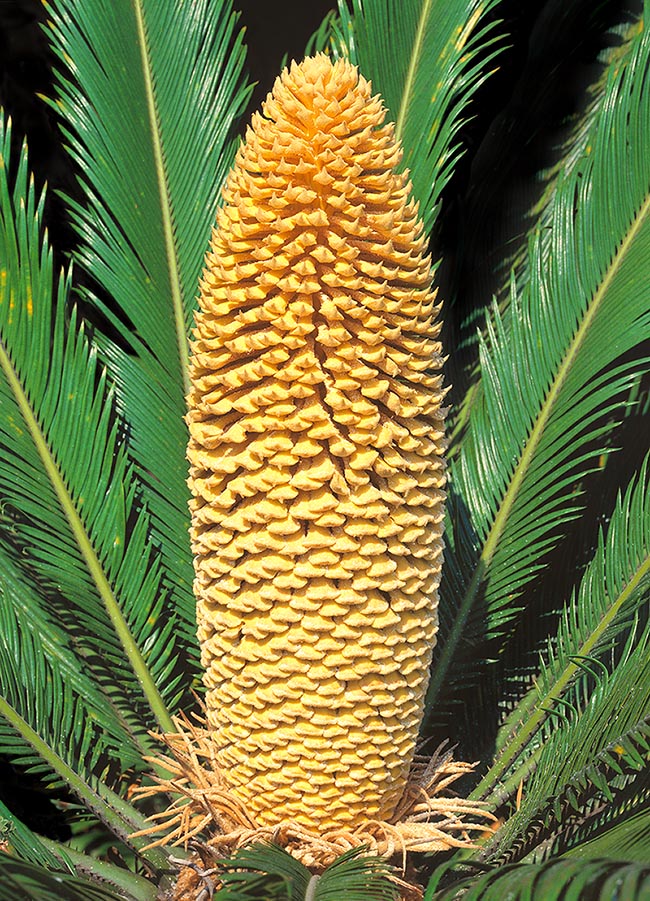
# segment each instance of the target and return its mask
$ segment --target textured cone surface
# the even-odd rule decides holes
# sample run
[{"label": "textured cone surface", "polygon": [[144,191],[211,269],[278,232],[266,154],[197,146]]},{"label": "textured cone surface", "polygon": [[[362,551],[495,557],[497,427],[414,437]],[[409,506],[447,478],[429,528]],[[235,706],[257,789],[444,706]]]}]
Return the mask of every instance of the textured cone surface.
[{"label": "textured cone surface", "polygon": [[439,328],[424,237],[406,175],[395,172],[401,153],[380,101],[353,65],[320,55],[286,69],[252,123],[227,182],[202,281],[191,367],[189,459],[199,638],[205,672],[207,714],[217,748],[217,758],[234,790],[261,826],[291,820],[314,830],[349,827],[372,818],[389,819],[404,789],[421,718],[429,663],[437,629],[437,593],[442,553],[444,446]]}]

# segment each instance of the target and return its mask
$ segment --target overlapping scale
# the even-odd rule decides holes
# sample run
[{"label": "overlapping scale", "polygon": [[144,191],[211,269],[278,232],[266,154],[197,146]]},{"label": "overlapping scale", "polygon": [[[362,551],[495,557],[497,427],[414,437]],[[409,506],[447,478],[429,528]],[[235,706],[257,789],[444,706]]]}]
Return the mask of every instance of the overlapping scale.
[{"label": "overlapping scale", "polygon": [[198,628],[205,674],[207,713],[221,764],[234,790],[262,826],[289,820],[319,831],[390,817],[402,793],[413,755],[437,625],[436,606],[442,552],[444,417],[437,312],[425,239],[406,175],[395,171],[402,155],[379,99],[353,65],[318,55],[284,71],[247,133],[226,186],[204,273],[193,347],[189,409],[193,549],[195,555]]}]

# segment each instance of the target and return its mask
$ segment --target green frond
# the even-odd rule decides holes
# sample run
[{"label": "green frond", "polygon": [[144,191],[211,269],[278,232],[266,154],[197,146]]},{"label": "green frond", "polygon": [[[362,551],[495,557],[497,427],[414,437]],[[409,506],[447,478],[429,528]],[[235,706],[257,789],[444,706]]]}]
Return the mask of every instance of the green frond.
[{"label": "green frond", "polygon": [[[634,41],[641,33],[644,26],[642,18],[629,12],[625,17],[624,21],[611,31],[611,39],[616,41],[601,54],[601,68],[594,82],[588,87],[585,108],[580,115],[575,116],[558,150],[558,157],[548,169],[540,173],[538,181],[542,189],[540,198],[536,200],[529,213],[534,223],[528,231],[538,231],[547,244],[546,258],[550,250],[549,231],[552,226],[553,201],[558,187],[581,163],[584,156],[589,154],[597,138],[599,123],[599,115],[608,87],[608,72],[625,68],[633,58]],[[502,300],[508,302],[508,272],[511,268],[516,270],[518,283],[524,285],[530,276],[527,267],[529,259],[525,245],[520,247],[511,259],[502,263],[503,277]],[[557,17],[562,16],[565,22],[564,28],[571,28],[571,6],[556,0],[553,9],[547,10],[543,20],[543,26],[548,35],[545,40],[550,43],[564,24]],[[588,12],[597,20],[598,6],[593,6]]]},{"label": "green frond", "polygon": [[365,855],[363,849],[352,849],[339,857],[324,871],[315,888],[313,901],[337,901],[344,896],[349,901],[396,901],[400,893],[394,883],[390,881],[391,869],[385,861],[377,857]]},{"label": "green frond", "polygon": [[621,659],[611,672],[594,672],[592,684],[583,697],[574,696],[556,707],[542,732],[534,772],[524,781],[521,804],[493,839],[493,850],[485,850],[491,858],[520,859],[566,830],[573,822],[586,823],[605,806],[615,803],[618,795],[633,781],[646,778],[650,757],[650,627],[637,641],[634,633],[626,647],[620,651]]},{"label": "green frond", "polygon": [[[518,295],[531,276],[528,235],[539,233],[544,267],[552,250],[552,218],[557,189],[580,164],[597,139],[610,71],[627,66],[643,23],[639,17],[626,12],[624,21],[608,32],[611,45],[601,53],[597,75],[584,92],[583,106],[564,127],[562,140],[546,151],[549,163],[523,186],[516,167],[529,166],[529,158],[542,122],[548,115],[550,85],[558,93],[557,81],[568,74],[558,60],[559,44],[568,44],[573,51],[564,56],[575,63],[579,46],[591,31],[603,31],[603,4],[568,4],[560,0],[549,0],[540,13],[530,39],[528,62],[521,80],[495,128],[487,132],[488,149],[482,148],[484,159],[479,157],[466,194],[462,228],[462,264],[472,274],[469,283],[463,281],[462,296],[456,297],[465,312],[458,340],[464,348],[477,345],[477,325],[483,329],[484,301],[495,293],[503,316],[510,301],[511,272],[515,271]],[[450,379],[453,387],[452,428],[456,435],[464,430],[482,386],[477,377],[475,354],[450,356]],[[452,439],[452,455],[460,445]],[[522,95],[527,97],[526,109],[522,108]]]},{"label": "green frond", "polygon": [[[93,812],[117,836],[129,844],[131,832],[144,827],[144,818],[108,786],[122,774],[125,763],[142,768],[141,750],[113,709],[110,695],[91,679],[67,647],[69,640],[55,624],[44,634],[39,627],[45,623],[29,588],[13,579],[11,560],[0,553],[0,751],[16,764],[37,775],[50,789],[63,784],[75,794],[85,809]],[[51,858],[42,847],[42,841],[32,836],[16,818],[7,815],[8,831],[4,836],[21,855],[35,862],[51,865]],[[26,612],[22,611],[16,596],[22,594]],[[158,853],[152,860],[162,864],[165,858]],[[57,649],[57,641],[62,638],[65,644]]]},{"label": "green frond", "polygon": [[228,859],[219,861],[220,880],[223,887],[215,894],[215,901],[301,901],[305,896],[311,877],[309,870],[279,845],[259,843],[239,850]]},{"label": "green frond", "polygon": [[624,861],[608,860],[579,861],[556,859],[545,864],[519,864],[492,870],[486,873],[457,881],[450,888],[438,890],[435,883],[431,883],[424,896],[424,901],[455,901],[462,897],[463,901],[502,901],[506,898],[510,901],[564,901],[568,899],[589,899],[593,901],[609,901],[615,897],[618,901],[636,901],[647,896],[650,891],[650,867]]},{"label": "green frond", "polygon": [[570,692],[569,699],[584,696],[594,678],[593,673],[608,672],[618,643],[627,639],[641,610],[648,604],[650,584],[650,456],[638,474],[616,505],[606,535],[601,532],[594,557],[584,574],[578,590],[564,607],[557,634],[540,660],[540,672],[529,695],[525,696],[509,717],[497,740],[497,753],[493,763],[477,790],[477,794],[490,793],[497,785],[499,801],[510,797],[525,777],[542,745],[537,733]]},{"label": "green frond", "polygon": [[97,288],[88,296],[110,323],[109,332],[96,334],[117,393],[118,407],[128,426],[129,451],[147,488],[155,543],[160,544],[170,602],[179,612],[189,654],[195,655],[191,554],[189,550],[185,452],[184,395],[187,390],[187,340],[201,268],[215,214],[219,189],[232,160],[237,141],[234,126],[250,95],[242,74],[244,50],[231,0],[200,0],[196,2],[145,0],[124,4],[100,0],[80,4],[73,0],[52,0],[47,5],[49,38],[58,60],[58,98],[55,102],[85,196],[85,204],[69,203],[80,238],[77,262]]},{"label": "green frond", "polygon": [[110,887],[108,883],[98,884],[93,880],[79,877],[60,872],[52,872],[33,863],[18,859],[0,851],[0,901],[60,901],[64,899],[68,901],[155,901],[156,894],[154,886],[141,880],[135,881],[136,877],[128,883],[130,891],[126,893],[123,886]]},{"label": "green frond", "polygon": [[[144,828],[145,820],[134,808],[108,787],[105,781],[109,741],[84,697],[76,693],[54,662],[46,659],[37,637],[24,628],[24,634],[18,634],[19,622],[11,623],[4,607],[0,640],[0,679],[2,686],[0,701],[0,747],[6,756],[28,771],[39,775],[50,788],[64,783],[86,809],[94,812],[118,838],[129,844],[131,832]],[[164,854],[145,852],[151,861],[164,866]],[[30,672],[33,683],[25,681],[25,672]],[[145,843],[140,839],[135,849]]]},{"label": "green frond", "polygon": [[[95,679],[76,652],[73,635],[49,614],[46,598],[20,573],[12,556],[0,541],[0,672],[5,674],[0,683],[3,697],[7,699],[13,690],[13,704],[23,714],[37,704],[47,712],[49,702],[40,698],[41,684],[36,678],[47,673],[50,680],[56,672],[57,685],[46,685],[47,691],[60,691],[62,696],[69,692],[78,713],[83,711],[83,727],[89,736],[81,744],[92,745],[95,753],[101,756],[101,768],[112,765],[119,773],[134,767],[142,769],[142,757],[146,752],[136,726],[119,708],[109,686]],[[34,683],[28,686],[24,684],[24,672],[33,674]],[[45,714],[42,724],[46,731],[55,726]],[[68,723],[66,729],[72,729],[74,724]]]},{"label": "green frond", "polygon": [[0,845],[8,852],[14,854],[22,860],[50,869],[59,869],[63,866],[72,873],[72,867],[50,851],[38,835],[33,832],[0,801]]},{"label": "green frond", "polygon": [[173,618],[164,618],[158,563],[149,545],[147,512],[138,508],[137,485],[120,441],[120,433],[101,372],[74,311],[67,303],[68,283],[62,278],[55,289],[50,251],[41,226],[41,204],[28,180],[26,150],[17,168],[14,192],[9,192],[10,135],[0,119],[0,155],[6,164],[0,171],[0,258],[3,262],[0,296],[0,490],[3,502],[1,526],[8,542],[19,552],[20,566],[47,592],[51,606],[68,625],[73,618],[77,647],[86,665],[110,679],[114,694],[130,712],[141,708],[142,732],[156,721],[169,732],[172,724],[161,691],[171,703],[178,697],[177,685],[167,677],[178,655],[173,639]]},{"label": "green frond", "polygon": [[519,612],[516,598],[541,568],[544,554],[556,545],[565,523],[577,515],[581,504],[576,492],[583,475],[593,467],[613,425],[607,419],[622,419],[625,395],[648,365],[638,351],[650,338],[650,297],[646,275],[650,261],[650,157],[645,153],[650,139],[649,36],[647,31],[636,37],[628,67],[610,70],[594,146],[558,185],[553,206],[552,251],[546,260],[539,234],[530,241],[530,279],[519,297],[514,283],[507,317],[495,306],[481,348],[482,388],[457,456],[451,461],[447,568],[450,578],[443,574],[441,623],[453,623],[440,637],[442,647],[434,662],[428,705],[438,704],[443,687],[448,695],[468,679],[468,664],[483,666],[486,655],[500,654]]},{"label": "green frond", "polygon": [[379,858],[366,855],[363,848],[355,848],[339,856],[321,875],[313,876],[307,868],[278,845],[260,843],[237,851],[230,859],[219,862],[219,874],[223,887],[214,895],[215,901],[339,901],[344,898],[348,901],[396,901],[398,893],[396,885],[390,881],[390,867]]},{"label": "green frond", "polygon": [[381,95],[404,148],[403,166],[409,170],[426,232],[430,233],[437,218],[441,192],[449,179],[460,152],[455,140],[473,94],[489,73],[489,67],[498,53],[495,23],[488,15],[498,6],[498,0],[351,0],[349,7],[344,0],[339,0],[340,34],[347,45],[348,56]]},{"label": "green frond", "polygon": [[[46,848],[60,861],[58,869],[61,870],[61,863],[73,868],[73,873],[79,877],[90,880],[108,891],[117,891],[120,898],[124,901],[156,901],[162,892],[169,888],[170,876],[164,876],[157,887],[144,876],[137,874],[130,869],[101,859],[96,856],[81,852],[70,846],[51,839],[43,838],[42,840]],[[124,861],[124,851],[123,846],[118,849]],[[114,843],[113,850],[118,850]]]},{"label": "green frond", "polygon": [[[564,770],[556,794],[545,798],[526,821],[526,810],[519,820],[507,826],[484,851],[501,862],[516,859],[547,859],[572,849],[575,856],[593,857],[594,841],[607,857],[629,855],[629,830],[621,831],[634,816],[638,824],[648,826],[648,767],[650,763],[650,717],[646,716],[619,735],[583,766],[571,774]],[[587,708],[586,728],[578,731],[581,736],[588,735],[588,728],[599,721],[593,717],[593,708]],[[650,864],[650,859],[637,842],[634,860]],[[628,842],[628,846],[614,854],[616,837],[620,846],[621,839]],[[530,807],[535,799],[526,799]],[[550,764],[547,757],[541,765]],[[532,781],[533,789],[539,787]]]},{"label": "green frond", "polygon": [[601,815],[592,817],[590,822],[575,829],[566,837],[562,851],[564,857],[579,859],[596,859],[605,857],[650,865],[650,791],[647,784],[639,792],[635,791],[624,793],[621,801],[614,805],[609,805]]}]

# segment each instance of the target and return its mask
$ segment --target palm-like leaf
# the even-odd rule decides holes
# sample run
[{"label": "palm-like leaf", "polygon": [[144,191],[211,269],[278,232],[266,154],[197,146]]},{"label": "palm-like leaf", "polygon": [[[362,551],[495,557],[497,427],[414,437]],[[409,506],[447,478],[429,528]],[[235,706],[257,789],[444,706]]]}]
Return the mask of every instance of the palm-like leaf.
[{"label": "palm-like leaf", "polygon": [[[12,611],[8,604],[3,604],[2,635],[0,646],[0,677],[2,684],[2,696],[0,700],[0,748],[18,764],[42,775],[51,785],[61,781],[73,792],[86,809],[92,811],[121,839],[129,844],[131,832],[144,827],[144,819],[132,806],[121,799],[103,780],[107,763],[102,759],[111,740],[102,731],[84,697],[79,695],[63,677],[56,665],[47,659],[36,635],[30,633],[27,625],[10,621]],[[25,681],[24,672],[31,672],[38,688],[35,692]],[[164,857],[158,852],[150,859],[159,865],[164,864]],[[145,843],[140,839],[133,847],[138,848]]]},{"label": "palm-like leaf", "polygon": [[477,794],[488,793],[509,773],[506,783],[498,786],[498,800],[508,798],[527,775],[545,740],[539,733],[548,716],[563,709],[560,703],[573,706],[588,694],[595,675],[610,672],[618,643],[626,640],[638,616],[647,604],[650,584],[650,489],[647,459],[637,480],[619,501],[612,517],[606,537],[601,534],[594,558],[584,574],[580,587],[564,608],[557,634],[542,657],[540,673],[532,690],[515,708],[498,738],[497,755],[488,773],[477,790]]},{"label": "palm-like leaf", "polygon": [[[76,330],[74,313],[66,324],[66,282],[62,280],[55,300],[51,253],[42,235],[41,206],[27,177],[26,152],[22,153],[11,193],[8,182],[10,134],[0,119],[0,242],[0,258],[4,262],[0,308],[0,364],[2,368],[0,438],[3,449],[0,476],[4,504],[3,521],[9,540],[0,547],[2,561],[0,651],[0,745],[13,759],[67,785],[83,803],[125,840],[144,823],[139,813],[117,795],[102,779],[111,758],[121,766],[138,763],[143,739],[142,711],[150,704],[148,720],[166,722],[168,714],[137,640],[169,644],[169,629],[152,627],[144,615],[158,614],[156,567],[153,580],[141,571],[146,559],[146,527],[133,507],[131,473],[119,449],[101,376],[93,365],[83,331]],[[156,674],[175,692],[167,658]],[[17,567],[9,552],[20,548],[24,561]],[[61,623],[76,625],[72,636],[61,635]],[[127,618],[118,604],[115,587],[126,600]],[[33,582],[44,592],[42,598],[34,595]],[[107,695],[101,688],[108,678],[110,686]],[[132,520],[128,538],[126,520]],[[54,616],[45,613],[46,602]]]},{"label": "palm-like leaf", "polygon": [[39,865],[47,869],[54,869],[61,868],[62,864],[61,859],[51,852],[41,838],[26,826],[0,801],[0,841],[5,849],[8,849],[22,860]]},{"label": "palm-like leaf", "polygon": [[310,871],[283,849],[276,845],[268,844],[257,844],[237,852],[228,860],[221,862],[223,888],[216,894],[219,901],[253,901],[257,898],[263,898],[268,901],[297,901],[304,898],[310,879]]},{"label": "palm-like leaf", "polygon": [[[574,169],[580,166],[585,154],[589,154],[597,135],[602,104],[606,101],[606,93],[608,89],[608,73],[618,67],[627,65],[629,55],[633,50],[632,41],[643,31],[643,19],[639,16],[632,15],[614,29],[610,39],[615,40],[614,46],[602,53],[602,70],[588,91],[584,111],[573,120],[568,134],[557,151],[559,159],[543,173],[536,188],[541,194],[528,213],[532,220],[527,232],[538,231],[547,243],[547,254],[551,248],[550,237],[555,193],[559,184],[563,183]],[[561,0],[554,0],[545,11],[540,28],[544,33],[541,41],[549,45],[560,28],[568,35],[575,35],[575,9]],[[517,281],[522,286],[530,275],[527,267],[530,261],[525,244],[521,246],[514,237],[510,247],[511,255],[505,258],[501,253],[500,270],[503,278],[500,294],[501,303],[508,301],[508,273],[512,267],[517,270]],[[585,14],[598,22],[600,9],[598,4],[592,4]],[[529,79],[537,78],[540,94],[544,93],[544,85],[539,83],[539,76],[530,71]],[[514,129],[513,141],[523,141],[523,136]],[[502,186],[492,184],[492,190],[498,191]],[[482,199],[485,207],[489,206],[484,196]],[[536,33],[535,38],[540,41],[540,36]],[[531,69],[537,61],[533,59]],[[582,28],[587,23],[581,22]],[[537,111],[533,109],[533,117]]]},{"label": "palm-like leaf", "polygon": [[505,896],[511,901],[523,901],[534,897],[548,901],[572,898],[586,898],[605,901],[614,897],[622,901],[637,901],[650,891],[650,867],[626,862],[592,860],[588,862],[564,860],[556,860],[543,865],[525,864],[515,865],[455,882],[450,888],[438,890],[436,884],[431,884],[425,895],[425,901],[450,901],[462,897],[466,901],[501,901]]},{"label": "palm-like leaf", "polygon": [[[131,842],[132,831],[145,827],[144,817],[108,786],[122,771],[126,761],[142,766],[137,744],[110,708],[108,700],[84,673],[71,674],[68,668],[71,656],[67,650],[62,653],[52,652],[52,645],[60,635],[59,629],[43,637],[30,616],[39,603],[35,601],[24,616],[19,612],[12,583],[10,561],[2,557],[3,586],[0,597],[0,749],[16,764],[40,776],[50,789],[61,783],[76,796],[82,808],[100,819],[113,834],[137,850],[146,843],[142,840]],[[59,868],[66,852],[54,859],[48,847],[7,810],[9,831],[6,837],[21,857],[49,867]],[[160,867],[165,863],[165,856],[156,851],[150,861]],[[21,585],[16,589],[22,593],[30,590]],[[25,673],[30,673],[30,681],[25,680]]]},{"label": "palm-like leaf", "polygon": [[[551,161],[522,192],[521,178],[513,177],[516,167],[530,166],[531,146],[553,96],[549,86],[571,75],[570,55],[564,66],[558,63],[558,41],[568,44],[573,50],[593,32],[602,33],[607,3],[566,3],[561,0],[546,0],[530,39],[530,57],[519,84],[494,139],[485,141],[484,159],[475,160],[471,179],[466,192],[462,231],[457,240],[462,261],[456,261],[456,268],[465,267],[472,275],[454,289],[444,284],[449,292],[447,300],[460,306],[463,319],[457,324],[458,340],[466,352],[450,359],[449,365],[453,399],[451,420],[453,429],[461,433],[472,414],[472,407],[482,390],[481,381],[475,377],[476,357],[466,349],[477,349],[477,320],[483,325],[485,298],[496,294],[503,315],[510,301],[510,272],[516,271],[518,294],[529,279],[532,256],[528,252],[528,235],[539,232],[545,268],[552,250],[552,218],[557,187],[581,161],[596,140],[605,92],[608,88],[608,72],[618,65],[626,66],[631,49],[630,41],[644,28],[640,15],[632,15],[611,30],[608,38],[616,43],[601,54],[599,73],[587,90],[580,115],[574,115],[560,144],[547,151]],[[452,440],[451,454],[460,446]],[[526,109],[522,109],[521,95],[526,97]],[[523,212],[516,216],[513,211],[523,207]],[[508,211],[498,216],[501,207]]]},{"label": "palm-like leaf", "polygon": [[[390,870],[385,862],[375,857],[363,855],[363,850],[353,849],[341,856],[325,870],[315,886],[313,894],[313,901],[336,901],[344,895],[351,901],[396,901],[399,895],[397,888],[390,880]],[[305,901],[310,901],[307,894]]]},{"label": "palm-like leaf", "polygon": [[343,854],[319,876],[313,876],[307,868],[277,845],[258,844],[238,851],[228,860],[220,862],[223,888],[215,894],[215,901],[300,901],[340,901],[344,896],[347,901],[395,901],[398,887],[389,880],[390,869],[376,857],[364,856],[363,849],[353,849]]},{"label": "palm-like leaf", "polygon": [[[176,685],[167,678],[176,658],[170,637],[173,620],[162,621],[158,565],[148,546],[148,524],[145,512],[136,508],[137,487],[123,449],[104,383],[74,312],[66,303],[68,286],[62,279],[55,295],[51,253],[41,237],[41,208],[27,179],[26,152],[22,156],[12,195],[9,191],[6,168],[0,169],[0,258],[5,261],[5,276],[0,303],[0,391],[2,400],[0,482],[11,541],[24,553],[24,568],[33,574],[66,620],[72,611],[81,628],[77,640],[88,665],[111,672],[115,684],[132,690],[131,711],[146,702],[152,710],[146,721],[170,727],[170,718],[155,679],[171,702],[177,697]],[[1,157],[9,163],[10,135],[0,122]],[[142,655],[146,643],[151,670]]]},{"label": "palm-like leaf", "polygon": [[592,816],[587,823],[581,824],[562,837],[561,854],[565,857],[580,859],[595,859],[608,857],[612,859],[649,863],[650,859],[650,811],[648,803],[649,793],[646,774],[645,785],[637,791],[637,786],[633,784],[632,791],[622,792],[620,800],[615,804],[607,806],[600,816]]},{"label": "palm-like leaf", "polygon": [[[520,285],[526,280],[527,250],[526,235],[533,231],[548,232],[549,215],[559,178],[566,178],[570,170],[580,163],[595,134],[594,125],[607,84],[607,71],[614,64],[625,64],[630,41],[644,27],[640,15],[619,11],[624,20],[609,30],[604,29],[612,10],[606,0],[596,3],[566,3],[561,0],[546,0],[540,6],[530,38],[528,58],[518,83],[505,109],[500,114],[496,140],[490,135],[479,150],[464,200],[465,243],[460,252],[468,256],[467,264],[472,266],[471,289],[481,305],[484,298],[496,292],[502,305],[509,301],[509,275],[512,268],[517,269]],[[571,116],[559,133],[555,132],[551,147],[536,148],[535,140],[548,141],[543,128],[552,107],[558,79],[570,77],[578,63],[575,51],[589,41],[607,46],[600,56],[597,74],[584,93],[582,108]],[[545,167],[523,188],[521,178],[512,177],[518,166],[530,165],[531,152],[542,158]],[[488,220],[505,205],[508,213],[502,211],[499,224],[503,231],[494,232],[495,223]],[[475,326],[465,321],[468,340],[475,340]],[[467,312],[466,298],[458,298]],[[498,247],[488,246],[497,239],[501,239]],[[496,272],[491,271],[490,264],[496,264]]]},{"label": "palm-like leaf", "polygon": [[187,642],[187,653],[195,656],[191,558],[189,550],[185,452],[184,397],[187,387],[187,335],[195,302],[196,287],[215,212],[219,187],[231,162],[236,140],[232,125],[245,106],[248,92],[242,77],[243,49],[230,0],[198,0],[189,11],[185,2],[93,0],[81,6],[74,0],[54,0],[48,5],[50,38],[59,63],[57,106],[86,198],[85,205],[71,204],[80,238],[77,260],[95,290],[91,297],[113,328],[97,337],[118,392],[118,402],[129,429],[129,448],[147,488],[153,538],[162,550],[165,581]]},{"label": "palm-like leaf", "polygon": [[[549,839],[578,824],[589,823],[594,816],[600,819],[603,805],[612,804],[638,780],[643,781],[650,758],[650,724],[648,717],[650,690],[646,690],[650,675],[648,634],[616,669],[615,673],[601,676],[586,702],[581,705],[566,705],[554,718],[553,727],[547,730],[534,774],[525,784],[521,805],[504,826],[489,853],[497,859],[520,859],[548,843]],[[629,807],[630,812],[647,804],[642,793],[636,805]]]},{"label": "palm-like leaf", "polygon": [[67,901],[125,901],[125,897],[132,901],[155,901],[155,891],[153,885],[135,877],[126,880],[122,875],[113,889],[108,878],[101,885],[69,874],[49,872],[28,862],[0,852],[0,901],[59,901],[63,898]]},{"label": "palm-like leaf", "polygon": [[477,644],[492,642],[492,653],[498,653],[518,612],[516,597],[539,569],[544,554],[556,544],[562,525],[576,515],[580,505],[573,491],[603,445],[606,415],[622,416],[622,398],[646,363],[620,359],[650,338],[650,305],[647,284],[638,281],[650,258],[650,161],[645,151],[650,133],[650,92],[648,88],[650,37],[646,31],[633,40],[628,65],[611,69],[601,105],[595,142],[582,161],[559,182],[553,202],[552,251],[545,257],[540,235],[531,240],[530,278],[519,297],[514,283],[509,313],[503,318],[495,306],[485,341],[481,342],[482,396],[477,400],[458,457],[452,461],[448,573],[442,599],[443,647],[434,664],[429,704],[471,677],[467,658],[480,665]]},{"label": "palm-like leaf", "polygon": [[[0,567],[2,572],[0,620],[2,627],[0,643],[1,703],[9,703],[14,712],[12,716],[28,720],[50,744],[58,742],[63,748],[70,746],[65,756],[72,761],[78,753],[80,763],[89,755],[102,756],[102,768],[111,765],[120,771],[141,765],[144,747],[129,718],[124,716],[109,693],[103,690],[81,663],[68,633],[42,609],[42,599],[17,568],[10,554],[0,546]],[[34,686],[48,686],[45,694],[24,682],[24,672],[32,673]],[[63,701],[54,700],[60,695],[66,695],[71,709],[63,709]],[[61,723],[54,715],[55,710],[68,721]],[[76,729],[78,734],[74,743],[72,734]],[[11,743],[11,738],[5,738],[4,744]]]}]

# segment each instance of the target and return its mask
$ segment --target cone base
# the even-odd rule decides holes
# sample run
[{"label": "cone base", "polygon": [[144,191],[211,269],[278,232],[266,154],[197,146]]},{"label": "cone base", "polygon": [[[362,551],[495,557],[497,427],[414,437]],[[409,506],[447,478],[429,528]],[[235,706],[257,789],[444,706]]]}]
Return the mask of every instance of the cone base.
[{"label": "cone base", "polygon": [[158,771],[167,771],[169,776],[157,776],[155,785],[137,788],[139,798],[165,793],[175,798],[169,808],[152,816],[150,825],[133,836],[154,838],[148,846],[187,846],[194,839],[210,857],[222,858],[245,846],[262,841],[277,843],[315,873],[323,870],[345,851],[364,845],[370,853],[386,858],[401,855],[404,867],[408,851],[432,852],[475,846],[475,840],[485,835],[494,818],[482,805],[454,796],[449,790],[450,784],[473,770],[473,765],[454,760],[451,753],[440,747],[430,759],[416,758],[405,792],[390,823],[370,819],[351,828],[323,829],[318,835],[297,823],[283,822],[276,826],[259,826],[227,784],[225,774],[216,761],[211,733],[200,716],[194,724],[185,715],[173,718],[178,732],[155,736],[170,752],[150,760]]}]

